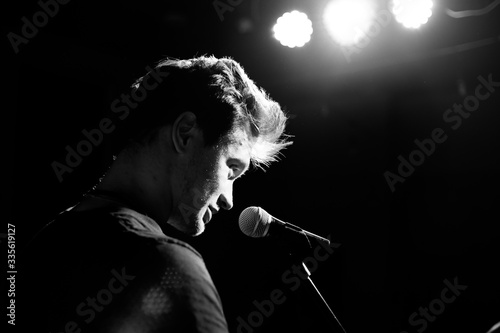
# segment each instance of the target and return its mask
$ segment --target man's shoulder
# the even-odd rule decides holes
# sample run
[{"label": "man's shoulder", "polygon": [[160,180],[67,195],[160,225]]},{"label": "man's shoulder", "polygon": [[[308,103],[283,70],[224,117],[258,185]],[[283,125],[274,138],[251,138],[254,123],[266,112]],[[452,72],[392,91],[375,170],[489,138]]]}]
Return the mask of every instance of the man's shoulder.
[{"label": "man's shoulder", "polygon": [[84,243],[90,247],[108,246],[121,247],[127,247],[146,246],[151,249],[162,252],[176,247],[180,252],[186,251],[195,256],[201,258],[200,253],[180,237],[180,233],[172,229],[166,234],[155,220],[133,209],[122,206],[110,206],[91,210],[77,211],[69,209],[60,213],[39,232],[33,241],[34,245],[39,245],[41,241],[46,244],[46,240],[50,239],[60,244],[67,242],[75,244]]},{"label": "man's shoulder", "polygon": [[199,252],[186,242],[180,239],[180,233],[171,228],[169,228],[167,233],[165,233],[155,220],[149,217],[127,207],[121,207],[109,211],[110,218],[116,220],[126,232],[129,232],[141,237],[152,239],[159,251],[172,247],[178,248],[182,250],[186,250],[195,255],[201,258]]}]

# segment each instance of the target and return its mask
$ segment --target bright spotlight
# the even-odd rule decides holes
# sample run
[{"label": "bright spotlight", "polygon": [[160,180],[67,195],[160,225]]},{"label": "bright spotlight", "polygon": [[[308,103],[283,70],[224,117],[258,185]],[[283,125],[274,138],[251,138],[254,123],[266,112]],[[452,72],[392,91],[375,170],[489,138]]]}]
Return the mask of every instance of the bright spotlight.
[{"label": "bright spotlight", "polygon": [[312,23],[305,14],[295,10],[295,11],[285,13],[279,18],[273,28],[275,38],[283,45],[291,48],[304,46],[311,38],[312,32],[313,32]]},{"label": "bright spotlight", "polygon": [[407,28],[411,28],[415,29],[428,22],[428,20],[432,14],[432,10],[433,4],[432,0],[393,0],[392,5],[392,11],[397,21]]},{"label": "bright spotlight", "polygon": [[366,34],[372,25],[376,15],[374,1],[368,0],[333,0],[326,6],[323,17],[326,28],[335,41],[342,45],[350,45],[358,43]]}]

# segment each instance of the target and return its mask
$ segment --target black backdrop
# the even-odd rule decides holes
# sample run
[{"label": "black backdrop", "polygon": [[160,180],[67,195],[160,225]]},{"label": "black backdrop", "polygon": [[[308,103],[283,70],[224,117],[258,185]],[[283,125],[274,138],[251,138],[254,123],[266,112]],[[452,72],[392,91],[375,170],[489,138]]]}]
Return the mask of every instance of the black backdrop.
[{"label": "black backdrop", "polygon": [[[112,101],[128,91],[128,86],[150,66],[165,56],[185,58],[203,54],[232,57],[243,65],[249,75],[290,113],[289,131],[296,143],[285,151],[282,160],[265,171],[253,171],[236,183],[234,210],[217,216],[204,235],[190,241],[202,253],[222,297],[230,327],[237,332],[237,317],[247,319],[256,309],[253,301],[269,300],[272,289],[287,291],[287,300],[254,328],[254,332],[327,332],[323,318],[301,291],[291,292],[281,276],[292,266],[272,242],[247,238],[238,231],[237,221],[240,211],[251,204],[261,206],[274,215],[322,235],[331,235],[332,241],[341,244],[327,260],[319,264],[312,277],[347,331],[415,332],[423,325],[410,325],[409,316],[441,297],[445,279],[468,287],[421,331],[433,332],[485,332],[500,319],[498,203],[500,90],[498,86],[456,130],[442,118],[447,109],[473,95],[481,77],[500,82],[499,7],[486,15],[455,20],[445,14],[445,7],[456,10],[479,9],[492,1],[437,1],[431,21],[420,30],[408,31],[392,21],[373,36],[367,45],[349,58],[327,36],[320,18],[326,1],[223,1],[233,9],[218,16],[212,1],[72,1],[59,7],[58,11],[16,54],[8,38],[3,38],[6,47],[3,125],[3,162],[13,170],[5,175],[4,202],[9,204],[7,222],[16,224],[18,247],[22,247],[35,231],[60,211],[77,202],[81,194],[97,180],[112,143],[112,134],[60,182],[50,164],[64,159],[66,145],[75,146],[82,138],[81,130],[94,128],[108,111]],[[270,35],[273,22],[282,12],[295,8],[305,11],[314,22],[315,33],[311,42],[301,49],[284,48]],[[417,147],[414,141],[428,139],[435,128],[442,128],[448,139],[436,145],[434,152],[392,191],[383,174],[387,171],[397,173],[400,155],[407,159]],[[23,15],[30,19],[41,7],[34,1],[10,5],[4,11],[4,37],[10,32],[21,34]],[[17,320],[28,320],[20,312]]]}]

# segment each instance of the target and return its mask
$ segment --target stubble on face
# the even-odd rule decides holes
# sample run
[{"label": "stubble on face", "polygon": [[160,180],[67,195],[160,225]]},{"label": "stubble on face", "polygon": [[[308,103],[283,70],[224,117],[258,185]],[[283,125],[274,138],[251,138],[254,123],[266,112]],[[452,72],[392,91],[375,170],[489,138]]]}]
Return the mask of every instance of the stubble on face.
[{"label": "stubble on face", "polygon": [[[229,139],[214,146],[208,147],[200,144],[190,157],[188,162],[183,171],[182,189],[179,202],[171,217],[171,224],[184,233],[195,236],[200,234],[205,230],[205,225],[211,217],[210,205],[217,207],[222,188],[232,196],[232,180],[227,179],[231,174],[227,161],[238,162],[238,172],[231,171],[235,179],[239,177],[249,168],[251,144],[245,131],[241,130],[233,133]],[[230,190],[225,187],[230,185]]]},{"label": "stubble on face", "polygon": [[179,201],[175,208],[169,221],[179,230],[189,235],[196,236],[202,233],[205,228],[204,216],[208,208],[209,202],[214,193],[218,192],[218,180],[217,168],[219,159],[221,154],[220,150],[215,147],[198,147],[189,159],[188,163],[184,166],[183,175],[183,179],[181,183],[182,188]]}]

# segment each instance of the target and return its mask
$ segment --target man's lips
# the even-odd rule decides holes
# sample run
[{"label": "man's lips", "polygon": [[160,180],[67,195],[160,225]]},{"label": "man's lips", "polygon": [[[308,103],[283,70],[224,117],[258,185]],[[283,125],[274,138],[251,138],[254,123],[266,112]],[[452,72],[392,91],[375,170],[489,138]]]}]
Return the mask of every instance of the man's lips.
[{"label": "man's lips", "polygon": [[211,209],[209,209],[211,208],[207,209],[205,214],[204,217],[204,223],[207,224],[209,223],[212,218],[213,215]]},{"label": "man's lips", "polygon": [[218,210],[210,206],[207,210],[204,216],[204,222],[205,224],[209,223],[213,216],[214,215],[218,212]]}]

